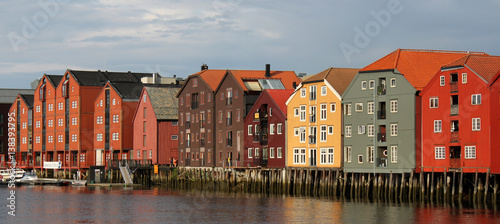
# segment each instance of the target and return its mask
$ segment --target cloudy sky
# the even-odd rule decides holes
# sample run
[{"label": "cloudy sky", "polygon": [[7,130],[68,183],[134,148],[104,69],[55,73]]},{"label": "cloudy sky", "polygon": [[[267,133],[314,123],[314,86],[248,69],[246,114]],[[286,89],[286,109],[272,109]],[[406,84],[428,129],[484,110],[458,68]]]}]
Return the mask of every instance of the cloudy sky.
[{"label": "cloudy sky", "polygon": [[0,0],[0,88],[30,88],[30,82],[46,73],[62,75],[66,69],[150,72],[158,72],[163,76],[175,75],[185,77],[198,71],[203,62],[213,69],[264,69],[267,62],[273,70],[292,70],[298,73],[315,74],[329,67],[362,67],[399,48],[435,49],[469,51],[483,51],[493,55],[500,55],[500,1],[479,1],[425,0],[421,1],[401,0],[362,1],[358,0],[313,0],[309,1],[287,0],[169,0],[91,0],[87,1],[65,0]]}]

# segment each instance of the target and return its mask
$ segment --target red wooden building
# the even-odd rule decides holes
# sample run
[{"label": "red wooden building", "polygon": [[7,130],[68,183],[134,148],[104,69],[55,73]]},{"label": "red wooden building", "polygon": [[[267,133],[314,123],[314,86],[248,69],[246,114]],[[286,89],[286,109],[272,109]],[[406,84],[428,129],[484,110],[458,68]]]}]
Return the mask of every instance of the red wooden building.
[{"label": "red wooden building", "polygon": [[130,158],[138,160],[151,160],[153,164],[165,164],[172,165],[178,158],[178,141],[179,137],[178,114],[178,102],[176,96],[181,86],[179,85],[161,85],[147,86],[143,88],[133,121],[134,133],[133,139],[134,145]]},{"label": "red wooden building", "polygon": [[[265,89],[294,89],[300,82],[300,80],[293,71],[271,71],[268,63],[265,70],[228,70],[219,84],[214,94],[215,112],[216,142],[215,140],[216,156],[216,166],[223,167],[240,167],[245,166],[244,161],[244,131],[245,127],[243,121],[261,93]],[[268,129],[263,128],[260,132],[264,132]]]},{"label": "red wooden building", "polygon": [[[17,167],[25,169],[33,168],[33,162],[32,139],[32,113],[34,98],[33,94],[19,94],[10,108],[9,114],[14,114],[15,120],[15,142]],[[0,160],[3,162],[5,160]]]},{"label": "red wooden building", "polygon": [[[286,130],[285,126],[287,117],[286,101],[294,91],[293,89],[266,89],[260,95],[244,120],[244,145],[245,149],[244,156],[244,166],[252,167],[257,166],[279,168],[285,167],[286,159]],[[260,129],[266,129],[269,130],[261,135]]]},{"label": "red wooden building", "polygon": [[500,83],[498,79],[500,72],[500,57],[483,55],[468,55],[443,67],[433,78],[421,93],[422,99],[422,124],[423,141],[422,164],[425,171],[438,171],[463,170],[463,172],[487,172],[489,168],[492,173],[500,173],[500,164],[496,160],[500,155],[500,95]]}]

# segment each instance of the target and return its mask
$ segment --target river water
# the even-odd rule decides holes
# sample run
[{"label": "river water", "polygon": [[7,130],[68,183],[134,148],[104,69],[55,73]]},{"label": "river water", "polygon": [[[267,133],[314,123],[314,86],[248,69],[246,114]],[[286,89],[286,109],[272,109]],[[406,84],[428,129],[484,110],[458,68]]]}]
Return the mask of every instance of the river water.
[{"label": "river water", "polygon": [[0,185],[0,223],[160,223],[389,223],[500,223],[500,211],[493,209],[479,209],[426,204],[356,202],[344,200],[283,196],[266,196],[255,194],[243,194],[169,190],[158,188],[126,188],[58,186],[21,186],[15,188],[15,217],[8,214],[11,210],[6,206],[12,202],[6,198],[11,197],[9,188]]}]

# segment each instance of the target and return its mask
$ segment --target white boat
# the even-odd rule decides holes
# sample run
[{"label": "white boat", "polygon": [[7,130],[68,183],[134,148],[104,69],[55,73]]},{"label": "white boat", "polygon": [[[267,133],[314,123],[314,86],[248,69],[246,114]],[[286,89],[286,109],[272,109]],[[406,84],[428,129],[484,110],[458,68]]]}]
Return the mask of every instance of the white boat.
[{"label": "white boat", "polygon": [[17,182],[24,183],[30,183],[34,184],[38,179],[36,172],[32,171],[30,172],[26,172],[22,178],[18,179],[16,179]]},{"label": "white boat", "polygon": [[25,171],[19,168],[17,168],[13,170],[11,169],[1,169],[0,172],[0,180],[4,182],[10,181],[8,180],[10,179],[12,172],[15,178],[16,179],[20,179],[24,176],[25,172]]}]

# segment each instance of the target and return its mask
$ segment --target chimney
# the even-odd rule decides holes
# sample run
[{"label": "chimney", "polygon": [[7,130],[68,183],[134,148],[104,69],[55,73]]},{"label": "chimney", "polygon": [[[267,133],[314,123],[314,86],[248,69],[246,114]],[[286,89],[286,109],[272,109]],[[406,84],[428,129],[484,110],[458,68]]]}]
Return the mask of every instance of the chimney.
[{"label": "chimney", "polygon": [[266,70],[265,77],[271,77],[270,74],[270,64],[266,64]]},{"label": "chimney", "polygon": [[201,71],[206,70],[208,70],[208,65],[204,63],[203,63],[201,67]]},{"label": "chimney", "polygon": [[296,81],[295,83],[294,81],[292,85],[294,90],[295,88],[296,90],[297,85]]}]

